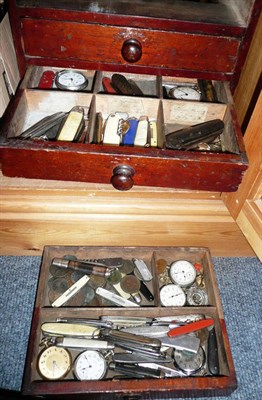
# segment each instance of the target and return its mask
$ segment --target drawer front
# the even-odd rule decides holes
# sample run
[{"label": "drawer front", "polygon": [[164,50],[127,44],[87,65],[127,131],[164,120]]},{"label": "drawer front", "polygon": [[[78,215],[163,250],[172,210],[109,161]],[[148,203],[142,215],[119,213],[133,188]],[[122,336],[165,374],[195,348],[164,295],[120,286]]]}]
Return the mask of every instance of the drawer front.
[{"label": "drawer front", "polygon": [[18,148],[15,143],[15,148],[2,148],[2,171],[5,176],[16,177],[24,177],[34,179],[47,179],[69,181],[76,181],[111,184],[118,190],[128,190],[135,186],[167,187],[194,190],[204,190],[229,192],[236,191],[242,179],[243,173],[247,169],[247,165],[240,162],[225,159],[212,155],[208,157],[196,156],[180,158],[182,156],[173,157],[167,150],[165,156],[161,150],[151,156],[137,150],[137,155],[127,149],[121,151],[108,147],[106,151],[102,148],[92,151],[92,145],[77,146],[65,149],[59,146],[53,149],[44,149],[36,145],[30,145],[26,148]]},{"label": "drawer front", "polygon": [[[131,63],[138,66],[168,69],[187,70],[199,72],[204,71],[218,73],[232,73],[235,67],[240,40],[224,37],[217,37],[205,35],[188,34],[162,31],[89,24],[46,20],[36,20],[28,18],[22,21],[22,32],[26,56],[48,58],[63,60],[75,60],[93,63],[100,63],[124,65]],[[138,54],[130,61],[129,55],[133,50],[126,41],[131,39],[135,40],[138,47]]]}]

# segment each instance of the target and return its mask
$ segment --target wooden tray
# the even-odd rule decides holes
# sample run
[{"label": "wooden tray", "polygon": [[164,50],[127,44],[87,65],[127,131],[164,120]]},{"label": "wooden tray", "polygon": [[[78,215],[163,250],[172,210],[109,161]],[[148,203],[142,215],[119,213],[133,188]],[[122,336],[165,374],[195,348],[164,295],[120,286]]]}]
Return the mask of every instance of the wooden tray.
[{"label": "wooden tray", "polygon": [[[237,384],[233,362],[211,257],[208,248],[182,247],[76,247],[47,246],[44,250],[29,342],[23,385],[23,394],[35,396],[61,396],[94,399],[130,399],[167,398],[169,399],[182,396],[228,395],[237,388]],[[119,316],[147,317],[151,318],[172,316],[177,317],[195,315],[199,314],[213,318],[218,345],[219,367],[219,375],[212,375],[205,369],[193,376],[157,379],[153,378],[131,379],[115,379],[110,371],[102,380],[94,381],[80,381],[75,378],[72,368],[64,378],[59,381],[46,380],[39,374],[37,365],[39,354],[42,350],[40,343],[43,338],[41,330],[41,325],[46,322],[55,322],[57,318],[89,318],[98,319],[102,316]],[[50,280],[52,276],[50,266],[54,258],[72,258],[72,256],[81,259],[101,259],[111,257],[119,257],[125,260],[136,258],[144,260],[153,275],[153,279],[148,286],[154,295],[154,301],[150,302],[143,300],[139,307],[119,307],[111,303],[104,304],[100,302],[84,304],[79,296],[75,295],[75,300],[60,307],[52,307],[50,299]],[[163,284],[161,275],[158,271],[159,260],[165,260],[167,265],[181,259],[189,261],[202,273],[202,278],[208,297],[208,304],[201,306],[165,307],[160,304],[159,291]],[[73,361],[81,351],[70,350]]]}]

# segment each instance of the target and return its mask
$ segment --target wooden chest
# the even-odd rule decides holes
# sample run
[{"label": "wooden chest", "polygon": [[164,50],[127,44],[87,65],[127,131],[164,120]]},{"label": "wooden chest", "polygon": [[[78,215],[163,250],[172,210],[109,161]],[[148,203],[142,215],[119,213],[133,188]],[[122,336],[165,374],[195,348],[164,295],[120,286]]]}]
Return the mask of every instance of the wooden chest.
[{"label": "wooden chest", "polygon": [[[59,398],[131,399],[170,398],[189,396],[229,395],[237,386],[234,367],[210,252],[207,248],[184,247],[79,247],[47,246],[44,250],[29,342],[23,385],[23,394],[38,396],[55,396]],[[148,363],[152,355],[156,356],[155,350],[150,352],[147,346],[132,351],[132,356],[139,355],[146,364],[142,367],[137,362],[128,364],[118,359],[130,355],[130,349],[124,345],[121,338],[115,340],[106,335],[114,333],[127,335],[128,326],[140,341],[137,329],[142,328],[147,331],[142,334],[154,342],[160,336],[161,346],[161,356],[170,357],[167,363],[158,355],[153,362],[160,364],[161,376],[134,376],[134,368],[137,372],[153,371],[157,374],[155,365],[150,371]],[[92,347],[75,348],[76,344],[62,347],[58,343],[65,339],[91,336],[77,330],[84,324],[92,328]],[[81,264],[84,271],[80,272],[75,269],[79,260],[103,263],[112,273],[106,278],[98,267],[86,264]],[[62,329],[70,324],[75,324],[76,330],[62,337],[55,329],[52,334],[47,324],[57,322]],[[164,344],[170,332],[187,328],[189,333],[178,332],[170,340],[183,340],[172,347]],[[88,364],[84,366],[78,359],[95,354],[102,357],[102,368],[106,371],[99,372],[100,362],[88,358]],[[142,290],[142,286],[135,289],[134,282],[123,282],[127,279],[136,279],[143,283],[151,293],[151,297]],[[75,283],[88,276],[89,280],[79,291],[75,291]],[[101,336],[111,344],[110,350],[99,348]],[[110,300],[104,298],[99,291],[102,288],[114,295]],[[196,329],[195,324],[211,321],[210,327]],[[168,326],[165,332],[152,333],[151,328],[163,329],[166,322]],[[57,267],[61,261],[65,263],[71,262],[70,269]],[[62,357],[69,357],[64,366],[56,352],[63,353]],[[116,296],[121,296],[122,302],[128,300],[130,304],[117,303]],[[122,372],[121,367],[130,368],[130,364],[133,372]],[[137,261],[146,263],[146,271],[142,265],[137,265]],[[167,374],[168,367],[176,375],[171,376]],[[66,302],[59,301],[67,293]],[[113,325],[103,326],[102,322],[113,323]],[[89,268],[94,268],[91,272],[85,273]],[[214,348],[214,337],[218,343]],[[174,288],[179,288],[178,292],[173,292]],[[186,340],[194,340],[190,345]],[[67,295],[71,291],[75,296]],[[140,318],[145,320],[133,322]],[[99,322],[98,327],[94,322]]]},{"label": "wooden chest", "polygon": [[[159,1],[144,2],[134,1],[131,10],[126,0],[113,4],[103,1],[96,7],[93,2],[65,1],[54,4],[44,0],[36,1],[9,1],[8,3],[21,76],[25,78],[1,125],[1,139],[0,148],[2,171],[5,176],[101,183],[112,183],[117,190],[129,190],[134,185],[228,192],[237,190],[248,164],[240,128],[236,118],[230,91],[236,84],[259,13],[260,7],[257,1],[239,2],[233,5],[222,2],[168,2],[166,7]],[[150,119],[157,121],[158,135],[157,146],[119,146],[108,144],[93,144],[93,135],[96,130],[95,115],[101,112],[105,118],[116,110],[138,118],[145,115]],[[21,140],[16,137],[34,122],[55,112],[67,112],[75,105],[84,107],[90,113],[88,123],[89,137],[82,143],[51,141]],[[220,148],[211,150],[206,147],[200,151],[171,149],[166,146],[166,136],[168,132],[212,120],[219,119],[225,123]],[[90,83],[85,91],[39,90],[37,83],[38,76],[47,69],[57,72],[63,69],[75,69],[83,71]],[[211,80],[217,93],[217,100],[213,103],[205,101],[171,100],[166,98],[164,88],[177,82],[195,85],[199,79]],[[102,89],[102,77],[109,77],[118,72],[142,86],[144,96],[106,95]]]}]

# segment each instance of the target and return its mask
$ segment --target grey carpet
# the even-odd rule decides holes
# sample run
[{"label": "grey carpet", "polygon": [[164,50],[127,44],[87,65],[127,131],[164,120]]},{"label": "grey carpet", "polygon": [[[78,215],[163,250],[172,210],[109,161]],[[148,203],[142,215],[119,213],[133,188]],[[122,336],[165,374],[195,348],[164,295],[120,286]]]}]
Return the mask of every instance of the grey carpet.
[{"label": "grey carpet", "polygon": [[[230,396],[230,400],[262,400],[262,337],[261,333],[262,325],[262,307],[261,303],[262,281],[262,266],[257,258],[214,258],[213,259],[232,351],[238,382],[238,389]],[[0,259],[0,280],[1,286],[0,299],[0,398],[2,392],[2,398],[14,397],[20,393],[27,345],[41,259],[40,257],[2,257]],[[227,399],[227,397],[219,397],[220,400]]]}]

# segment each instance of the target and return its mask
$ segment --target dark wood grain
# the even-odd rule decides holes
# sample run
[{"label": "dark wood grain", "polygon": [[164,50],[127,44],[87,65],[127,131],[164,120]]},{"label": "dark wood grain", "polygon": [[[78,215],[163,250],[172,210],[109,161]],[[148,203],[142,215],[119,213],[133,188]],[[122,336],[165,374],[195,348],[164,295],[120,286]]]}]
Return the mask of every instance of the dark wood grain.
[{"label": "dark wood grain", "polygon": [[[28,143],[26,149],[24,143],[18,147],[8,148],[2,148],[2,170],[4,175],[29,178],[102,183],[109,184],[113,175],[113,168],[123,164],[133,168],[135,172],[133,177],[134,185],[179,188],[197,190],[208,190],[230,192],[236,190],[242,179],[243,172],[247,169],[247,163],[242,161],[238,156],[225,154],[220,155],[214,154],[210,155],[190,152],[183,153],[170,150],[163,150],[149,151],[145,149],[137,150],[119,147],[92,145],[85,145],[85,151],[83,147],[64,145],[48,146],[44,145],[37,147]],[[65,167],[70,164],[70,168]]]},{"label": "dark wood grain", "polygon": [[118,64],[127,64],[120,53],[124,42],[129,39],[137,39],[142,45],[142,56],[136,64],[143,66],[162,68],[171,68],[198,71],[207,71],[228,73],[233,71],[236,60],[239,45],[239,41],[230,38],[167,32],[133,28],[129,29],[111,26],[54,21],[37,20],[28,18],[23,20],[22,29],[26,57],[47,57],[59,60],[77,60],[89,62],[104,62]]}]

